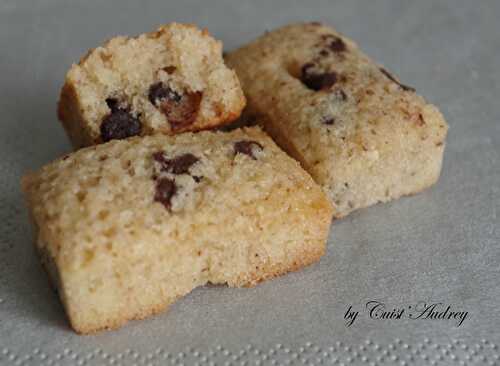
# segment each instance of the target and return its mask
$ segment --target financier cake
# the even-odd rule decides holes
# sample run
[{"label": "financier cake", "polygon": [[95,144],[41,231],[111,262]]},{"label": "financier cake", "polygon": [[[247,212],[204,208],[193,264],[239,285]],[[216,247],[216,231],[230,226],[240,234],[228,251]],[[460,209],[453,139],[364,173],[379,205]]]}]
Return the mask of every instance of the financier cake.
[{"label": "financier cake", "polygon": [[448,126],[438,109],[415,93],[414,89],[405,85],[359,50],[356,44],[329,27],[316,23],[290,25],[268,33],[228,55],[226,61],[238,74],[248,101],[248,114],[253,114],[282,148],[299,161],[303,166],[323,188],[334,204],[335,216],[342,217],[356,209],[421,191],[436,182],[439,177]]},{"label": "financier cake", "polygon": [[133,38],[119,36],[88,52],[78,64],[74,64],[67,74],[58,105],[58,115],[73,145],[77,148],[132,136],[152,134],[158,132],[170,135],[188,131],[198,131],[230,122],[239,116],[245,104],[244,96],[235,73],[226,67],[222,58],[222,44],[210,36],[206,30],[202,31],[191,25],[174,23],[161,27],[156,31]]},{"label": "financier cake", "polygon": [[252,286],[261,281],[301,268],[318,260],[324,252],[332,213],[331,204],[322,190],[302,168],[258,128],[225,132],[208,131],[170,136],[159,134],[114,141],[86,148],[64,157],[23,178],[23,186],[36,231],[36,245],[43,263],[59,293],[72,326],[79,334],[122,326],[127,320],[143,318],[163,310],[170,304],[196,287],[208,283],[236,286]]}]

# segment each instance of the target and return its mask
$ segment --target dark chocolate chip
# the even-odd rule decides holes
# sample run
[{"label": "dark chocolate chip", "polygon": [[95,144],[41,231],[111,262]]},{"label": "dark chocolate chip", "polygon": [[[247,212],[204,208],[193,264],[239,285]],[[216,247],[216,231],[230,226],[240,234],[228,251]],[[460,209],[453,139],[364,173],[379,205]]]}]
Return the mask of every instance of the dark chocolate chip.
[{"label": "dark chocolate chip", "polygon": [[177,175],[182,174],[189,174],[189,170],[191,166],[198,162],[199,158],[190,153],[183,154],[176,157],[172,159],[167,159],[163,152],[157,152],[153,154],[153,159],[161,164],[161,170]]},{"label": "dark chocolate chip", "polygon": [[195,122],[201,102],[202,96],[202,92],[196,92],[180,94],[161,82],[151,85],[148,96],[151,103],[160,109],[167,119],[174,131],[188,126]]},{"label": "dark chocolate chip", "polygon": [[234,143],[234,149],[236,154],[241,153],[247,155],[251,157],[252,159],[257,160],[253,152],[253,148],[257,148],[261,150],[263,149],[263,146],[259,143],[255,141],[249,140],[242,140]]},{"label": "dark chocolate chip", "polygon": [[109,109],[112,111],[119,109],[119,101],[115,98],[107,98],[105,101]]},{"label": "dark chocolate chip", "polygon": [[333,125],[335,122],[335,118],[333,117],[325,117],[324,119],[323,117],[322,123],[326,125]]},{"label": "dark chocolate chip", "polygon": [[176,92],[167,86],[165,86],[161,81],[151,85],[149,90],[148,97],[150,102],[155,106],[159,106],[162,101],[166,99],[172,100],[177,102],[181,100],[181,96]]},{"label": "dark chocolate chip", "polygon": [[175,183],[172,179],[166,178],[162,178],[156,181],[156,190],[154,200],[163,204],[166,209],[171,210],[171,198],[175,195],[177,191],[177,187]]},{"label": "dark chocolate chip", "polygon": [[192,177],[196,183],[198,183],[205,177],[201,176],[192,176]]},{"label": "dark chocolate chip", "polygon": [[115,139],[122,139],[140,134],[142,129],[142,125],[139,119],[131,114],[128,109],[119,108],[117,99],[109,98],[105,100],[112,112],[103,118],[100,128],[101,137],[104,143],[105,142]]},{"label": "dark chocolate chip", "polygon": [[324,35],[320,35],[324,45],[325,43],[327,48],[335,53],[341,53],[346,51],[347,50],[347,46],[345,42],[341,38],[336,36],[332,34],[322,34]]},{"label": "dark chocolate chip", "polygon": [[160,151],[153,153],[152,158],[153,156],[153,159],[163,165],[164,163],[165,165],[167,161],[168,163],[168,159],[166,157],[164,152],[163,151]]},{"label": "dark chocolate chip", "polygon": [[339,53],[345,52],[347,48],[345,43],[341,38],[335,37],[330,43],[328,47],[334,52]]},{"label": "dark chocolate chip", "polygon": [[170,160],[167,170],[174,174],[185,174],[189,173],[189,168],[200,160],[197,157],[190,153],[187,153],[174,158]]},{"label": "dark chocolate chip", "polygon": [[311,63],[306,63],[301,70],[301,81],[310,89],[317,91],[328,89],[336,83],[338,78],[337,74],[333,71],[329,72],[318,72],[311,69],[315,66]]},{"label": "dark chocolate chip", "polygon": [[175,158],[173,161],[173,172],[176,174],[183,174],[185,170],[186,174],[187,173],[191,166],[195,164],[199,161],[199,158],[194,155],[190,153],[187,153]]},{"label": "dark chocolate chip", "polygon": [[397,84],[399,87],[405,91],[415,92],[415,89],[412,87],[405,85],[401,83],[391,74],[386,70],[383,68],[379,68],[380,71],[389,79],[393,82]]},{"label": "dark chocolate chip", "polygon": [[327,50],[323,49],[319,52],[320,57],[321,56],[324,57],[328,56],[329,52]]},{"label": "dark chocolate chip", "polygon": [[303,81],[306,86],[311,89],[317,91],[327,89],[334,85],[337,81],[337,74],[334,72],[328,72],[324,73],[315,74],[315,73],[303,75]]}]

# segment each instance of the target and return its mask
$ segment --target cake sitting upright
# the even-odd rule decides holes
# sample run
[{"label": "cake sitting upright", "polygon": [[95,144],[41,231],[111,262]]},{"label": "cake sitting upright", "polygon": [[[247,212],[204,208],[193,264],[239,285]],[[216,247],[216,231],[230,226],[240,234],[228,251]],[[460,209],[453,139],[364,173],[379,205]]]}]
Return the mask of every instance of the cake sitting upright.
[{"label": "cake sitting upright", "polygon": [[335,217],[342,217],[357,209],[418,192],[435,183],[439,177],[448,126],[438,109],[415,93],[414,89],[401,83],[382,67],[367,57],[354,42],[329,27],[316,23],[304,23],[286,26],[268,33],[228,55],[226,61],[238,74],[248,101],[248,111],[256,117],[280,146],[293,157],[300,161],[302,165],[323,188],[335,206]]},{"label": "cake sitting upright", "polygon": [[174,23],[161,27],[156,31],[133,38],[119,36],[92,50],[77,64],[73,65],[67,74],[58,105],[58,115],[73,145],[77,148],[137,135],[147,135],[159,132],[170,135],[188,131],[196,131],[210,128],[230,122],[238,117],[245,105],[245,99],[238,80],[234,72],[225,66],[222,56],[222,44],[210,36],[207,31],[202,31],[191,25]]}]

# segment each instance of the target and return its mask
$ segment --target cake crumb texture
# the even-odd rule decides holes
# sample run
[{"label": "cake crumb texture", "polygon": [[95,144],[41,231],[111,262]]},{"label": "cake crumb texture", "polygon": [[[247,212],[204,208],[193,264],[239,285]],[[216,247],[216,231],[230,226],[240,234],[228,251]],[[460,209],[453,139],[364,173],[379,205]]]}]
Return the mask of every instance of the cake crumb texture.
[{"label": "cake crumb texture", "polygon": [[237,118],[245,105],[245,99],[235,72],[225,66],[222,56],[222,43],[216,40],[205,30],[201,30],[192,25],[173,23],[161,27],[154,32],[142,34],[135,38],[119,36],[90,51],[68,71],[58,105],[58,116],[75,148],[106,142],[113,139],[121,139],[137,135],[147,135],[159,132],[170,135],[188,131],[197,131],[225,124]]}]

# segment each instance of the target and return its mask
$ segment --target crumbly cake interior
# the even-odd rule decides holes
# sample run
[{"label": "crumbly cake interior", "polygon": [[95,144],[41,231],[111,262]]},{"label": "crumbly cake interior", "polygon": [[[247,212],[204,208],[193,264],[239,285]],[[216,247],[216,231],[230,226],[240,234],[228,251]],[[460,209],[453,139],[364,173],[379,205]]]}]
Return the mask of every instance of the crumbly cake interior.
[{"label": "crumbly cake interior", "polygon": [[103,142],[113,139],[160,132],[170,134],[191,130],[199,130],[230,121],[238,116],[245,102],[238,80],[234,72],[225,66],[222,57],[222,44],[210,36],[207,31],[198,30],[195,26],[174,23],[160,28],[155,32],[143,34],[135,38],[119,36],[90,51],[77,65],[73,65],[67,75],[61,98],[59,109],[60,118],[69,132],[78,135],[82,132],[72,130],[79,128],[86,130],[87,140]]},{"label": "crumbly cake interior", "polygon": [[73,327],[79,332],[86,333],[119,326],[129,319],[142,318],[163,309],[177,298],[206,283],[226,283],[232,286],[247,286],[314,262],[323,254],[331,216],[331,206],[323,192],[295,161],[287,156],[258,127],[226,133],[201,132],[196,134],[188,133],[171,137],[160,135],[117,141],[80,150],[42,168],[40,172],[26,177],[23,182],[38,231],[37,248],[55,263],[61,296]]},{"label": "crumbly cake interior", "polygon": [[329,27],[316,23],[290,25],[268,33],[226,56],[227,63],[237,71],[248,100],[247,115],[254,115],[283,149],[302,163],[304,167],[325,190],[335,205],[336,216],[341,217],[355,209],[418,191],[435,182],[439,175],[447,127],[445,120],[436,107],[428,103],[410,87],[402,84],[393,76],[361,52],[355,43]]}]

